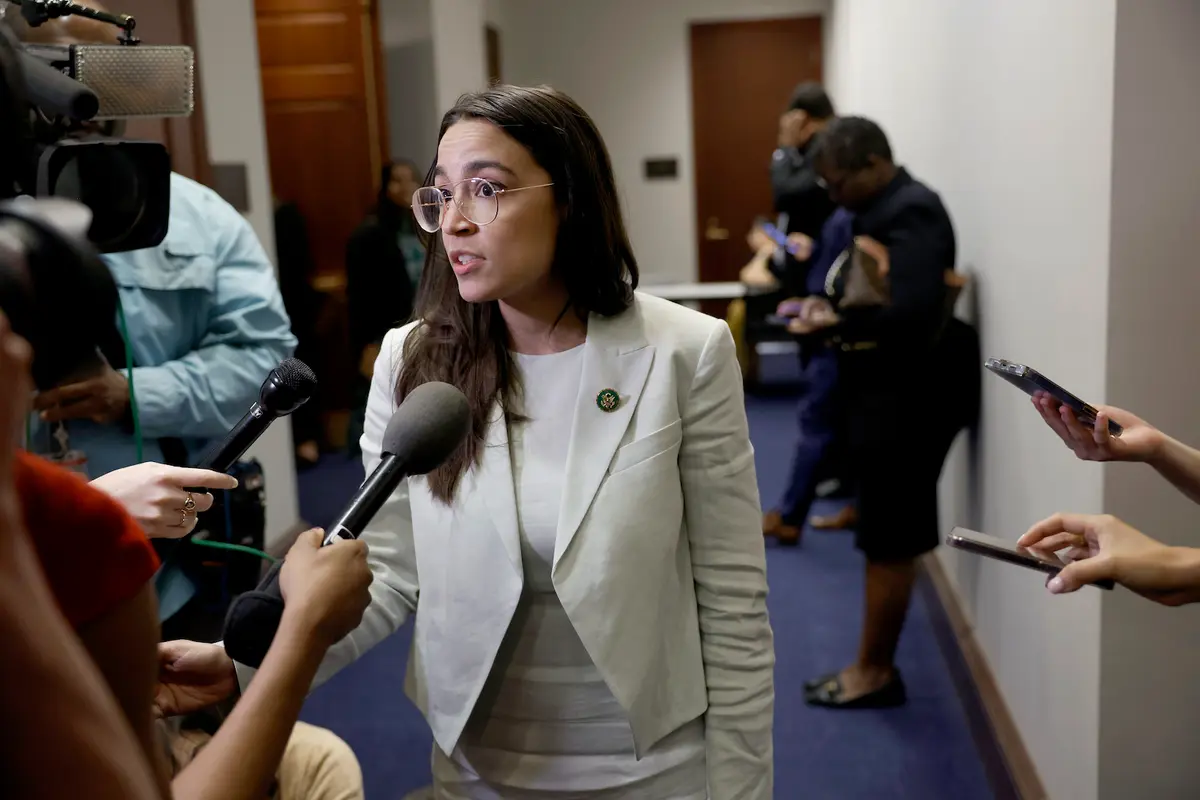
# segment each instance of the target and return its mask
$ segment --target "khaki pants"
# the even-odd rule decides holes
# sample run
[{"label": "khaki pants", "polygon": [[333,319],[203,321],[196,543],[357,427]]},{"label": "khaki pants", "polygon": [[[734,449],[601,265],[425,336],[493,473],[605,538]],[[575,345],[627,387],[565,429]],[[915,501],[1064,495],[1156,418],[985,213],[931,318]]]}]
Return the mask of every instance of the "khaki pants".
[{"label": "khaki pants", "polygon": [[[297,722],[289,739],[277,773],[277,786],[271,800],[362,800],[364,796],[363,780],[360,766],[353,752],[346,743],[330,731],[301,722]],[[211,737],[200,731],[182,731],[175,729],[168,732],[174,775],[190,762]]]}]

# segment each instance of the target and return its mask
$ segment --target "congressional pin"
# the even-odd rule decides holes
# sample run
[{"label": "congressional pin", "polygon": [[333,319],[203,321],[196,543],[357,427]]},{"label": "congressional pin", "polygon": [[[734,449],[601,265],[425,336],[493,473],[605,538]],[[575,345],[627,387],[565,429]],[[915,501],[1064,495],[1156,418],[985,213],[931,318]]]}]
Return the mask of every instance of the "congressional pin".
[{"label": "congressional pin", "polygon": [[599,409],[605,412],[611,412],[616,410],[620,403],[620,398],[618,393],[612,389],[604,389],[597,395],[596,402]]}]

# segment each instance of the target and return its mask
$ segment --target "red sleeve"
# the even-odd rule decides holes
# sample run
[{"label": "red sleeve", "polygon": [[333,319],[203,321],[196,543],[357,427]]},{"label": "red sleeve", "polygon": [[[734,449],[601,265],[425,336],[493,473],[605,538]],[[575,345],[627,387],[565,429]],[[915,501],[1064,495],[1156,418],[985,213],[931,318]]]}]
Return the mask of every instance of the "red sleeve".
[{"label": "red sleeve", "polygon": [[77,629],[102,616],[140,591],[153,576],[159,565],[157,556],[141,528],[114,499],[89,485],[83,477],[57,466],[42,458],[19,450],[15,468],[16,485],[22,504],[25,524],[36,549],[49,585],[68,622]]}]

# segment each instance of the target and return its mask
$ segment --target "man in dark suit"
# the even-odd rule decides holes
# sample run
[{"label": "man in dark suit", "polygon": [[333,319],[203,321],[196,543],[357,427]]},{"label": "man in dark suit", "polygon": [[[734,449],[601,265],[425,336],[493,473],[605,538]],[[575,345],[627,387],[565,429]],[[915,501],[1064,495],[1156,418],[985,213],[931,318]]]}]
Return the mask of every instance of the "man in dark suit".
[{"label": "man in dark suit", "polygon": [[851,116],[833,121],[820,136],[813,161],[834,202],[853,212],[854,244],[876,260],[890,287],[890,301],[865,306],[846,296],[848,265],[831,272],[824,295],[804,298],[789,329],[819,339],[837,354],[839,378],[858,499],[856,543],[866,558],[866,617],[855,664],[806,684],[806,700],[811,704],[837,708],[894,706],[906,702],[906,689],[893,661],[915,581],[917,559],[939,544],[937,484],[943,461],[956,433],[969,421],[954,405],[930,397],[956,397],[944,376],[955,372],[945,369],[948,282],[956,262],[956,239],[951,219],[937,194],[894,163],[889,142],[877,123]]}]

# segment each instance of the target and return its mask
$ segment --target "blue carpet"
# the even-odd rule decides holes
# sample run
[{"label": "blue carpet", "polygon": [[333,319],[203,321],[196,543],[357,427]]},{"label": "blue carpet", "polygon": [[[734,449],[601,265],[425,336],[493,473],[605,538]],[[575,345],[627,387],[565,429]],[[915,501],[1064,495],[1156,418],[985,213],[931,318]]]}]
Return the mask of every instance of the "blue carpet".
[{"label": "blue carpet", "polygon": [[[809,532],[801,548],[768,547],[771,617],[776,636],[777,682],[775,741],[776,797],[833,800],[867,798],[980,800],[994,797],[934,634],[929,609],[917,594],[897,658],[911,694],[908,706],[896,710],[845,712],[811,709],[803,704],[802,682],[840,667],[854,658],[861,619],[862,563],[848,534]],[[402,693],[402,678],[412,631],[407,627],[313,693],[304,709],[303,720],[335,730],[354,748],[363,766],[368,798],[397,798],[429,783],[429,757],[432,741],[426,724]],[[782,493],[795,435],[795,401],[790,398],[750,398],[747,403],[764,507],[770,507]],[[330,523],[362,478],[361,465],[343,457],[326,457],[319,466],[300,475],[301,508],[306,520],[322,525]]]}]

